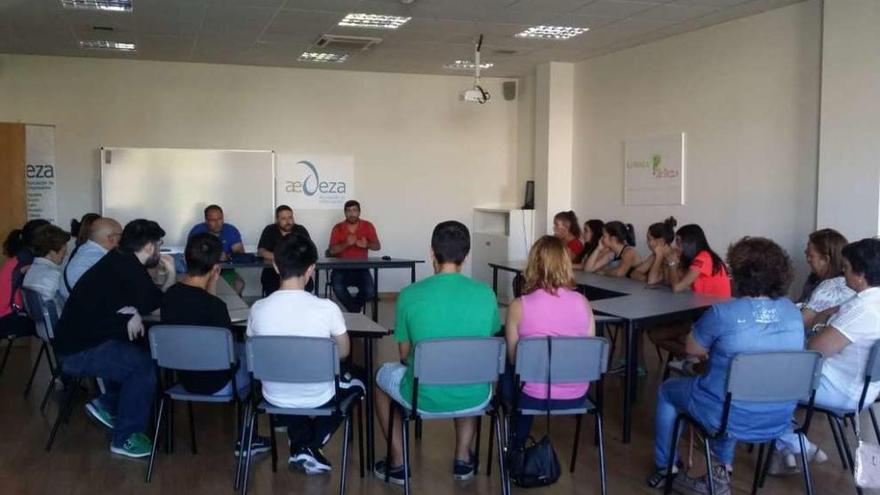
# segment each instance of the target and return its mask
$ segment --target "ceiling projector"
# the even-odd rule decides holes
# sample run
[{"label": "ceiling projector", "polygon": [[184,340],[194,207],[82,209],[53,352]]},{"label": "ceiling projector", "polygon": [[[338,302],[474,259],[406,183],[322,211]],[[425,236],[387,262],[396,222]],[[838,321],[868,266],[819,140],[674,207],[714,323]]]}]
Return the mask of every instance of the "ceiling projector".
[{"label": "ceiling projector", "polygon": [[481,87],[480,82],[480,53],[483,40],[483,35],[481,34],[475,46],[475,55],[474,59],[475,73],[474,83],[472,88],[464,91],[459,94],[459,100],[466,102],[483,104],[490,100],[490,94]]}]

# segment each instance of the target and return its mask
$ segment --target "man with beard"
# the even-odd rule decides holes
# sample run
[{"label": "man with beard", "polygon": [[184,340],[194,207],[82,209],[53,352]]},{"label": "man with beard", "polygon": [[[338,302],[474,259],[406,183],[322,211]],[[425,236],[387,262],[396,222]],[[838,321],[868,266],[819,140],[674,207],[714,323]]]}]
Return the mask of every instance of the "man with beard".
[{"label": "man with beard", "polygon": [[[279,205],[275,211],[275,223],[266,226],[261,234],[258,245],[258,255],[269,264],[262,272],[261,281],[264,297],[268,296],[280,288],[280,279],[278,274],[271,266],[274,256],[274,250],[281,240],[293,233],[309,238],[309,233],[305,227],[295,222],[295,217],[292,209],[286,205]],[[309,293],[313,288],[313,281],[309,280],[305,290]]]},{"label": "man with beard", "polygon": [[[331,233],[329,250],[330,255],[345,259],[363,259],[367,258],[369,250],[378,251],[381,247],[375,227],[368,221],[360,219],[360,205],[357,201],[349,200],[344,205],[345,220],[335,225]],[[364,304],[376,297],[370,272],[366,269],[352,269],[346,270],[334,269],[332,273],[331,282],[335,296],[348,312],[360,312]],[[359,291],[354,297],[349,291],[349,287],[356,287]]]},{"label": "man with beard", "polygon": [[[55,331],[55,348],[60,357],[63,373],[75,377],[96,377],[104,380],[106,392],[103,396],[88,403],[85,408],[93,418],[112,430],[111,452],[128,457],[147,457],[151,450],[151,441],[144,433],[149,417],[156,387],[156,371],[147,347],[136,341],[145,335],[141,316],[152,312],[161,306],[163,291],[176,282],[173,258],[159,253],[165,231],[154,221],[139,219],[126,224],[118,248],[109,252],[80,278],[67,301]],[[147,269],[162,265],[168,275],[165,285],[161,290],[153,283]]]}]

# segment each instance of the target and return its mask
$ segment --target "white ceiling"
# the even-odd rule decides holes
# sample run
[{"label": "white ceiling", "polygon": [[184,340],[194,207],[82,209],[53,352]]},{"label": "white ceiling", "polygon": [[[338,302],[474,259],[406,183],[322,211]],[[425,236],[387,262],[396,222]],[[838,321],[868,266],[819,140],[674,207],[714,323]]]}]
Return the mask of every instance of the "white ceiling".
[{"label": "white ceiling", "polygon": [[[437,74],[458,73],[442,67],[455,59],[472,59],[475,36],[485,34],[482,59],[495,65],[485,75],[511,77],[528,74],[539,63],[550,61],[572,62],[802,1],[798,0],[416,0],[407,6],[399,0],[134,0],[134,12],[124,13],[63,9],[59,0],[0,0],[0,53],[17,53],[276,66],[291,66]],[[379,37],[384,41],[367,51],[355,53],[343,64],[321,64],[298,62],[297,57],[324,33]],[[348,12],[358,12],[412,16],[412,20],[397,31],[337,27],[336,23]],[[513,38],[514,34],[536,24],[589,27],[591,31],[566,41]],[[80,49],[77,42],[90,39],[136,42],[137,53],[120,53]],[[94,26],[113,27],[113,32],[93,30]],[[513,54],[495,52],[513,50]]]}]

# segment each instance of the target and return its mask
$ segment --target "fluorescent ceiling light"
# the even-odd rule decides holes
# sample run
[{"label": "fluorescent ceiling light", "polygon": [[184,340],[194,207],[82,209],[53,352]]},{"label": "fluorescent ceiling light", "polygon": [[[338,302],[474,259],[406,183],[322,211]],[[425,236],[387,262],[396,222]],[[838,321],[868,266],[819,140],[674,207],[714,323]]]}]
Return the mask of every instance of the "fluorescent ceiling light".
[{"label": "fluorescent ceiling light", "polygon": [[[468,60],[455,60],[454,62],[444,65],[444,68],[448,69],[463,70],[475,70],[475,62]],[[495,65],[492,63],[481,63],[480,68],[484,70],[491,68]]]},{"label": "fluorescent ceiling light", "polygon": [[344,63],[348,58],[348,54],[340,54],[324,52],[305,52],[299,56],[298,61],[305,62],[332,63]]},{"label": "fluorescent ceiling light", "polygon": [[136,47],[135,43],[125,42],[120,42],[101,40],[81,40],[79,43],[80,48],[90,49],[122,51],[129,52],[136,51]]},{"label": "fluorescent ceiling light", "polygon": [[61,0],[61,3],[64,8],[122,12],[131,12],[133,9],[133,0]]},{"label": "fluorescent ceiling light", "polygon": [[525,38],[553,39],[560,40],[565,40],[581,34],[589,30],[589,28],[570,27],[560,26],[547,26],[541,25],[531,27],[515,35],[516,37]]},{"label": "fluorescent ceiling light", "polygon": [[406,17],[386,15],[359,13],[348,13],[338,24],[339,26],[384,29],[397,29],[409,21],[412,17]]}]

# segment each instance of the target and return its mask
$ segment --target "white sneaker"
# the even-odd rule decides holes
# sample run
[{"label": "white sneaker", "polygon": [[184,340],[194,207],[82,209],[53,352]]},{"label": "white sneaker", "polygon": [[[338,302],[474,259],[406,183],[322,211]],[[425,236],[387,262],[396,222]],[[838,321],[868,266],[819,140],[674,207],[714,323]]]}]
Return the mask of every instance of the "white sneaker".
[{"label": "white sneaker", "polygon": [[807,457],[808,462],[813,463],[820,464],[826,462],[828,458],[827,454],[823,451],[816,445],[812,444],[810,448],[808,448]]}]

